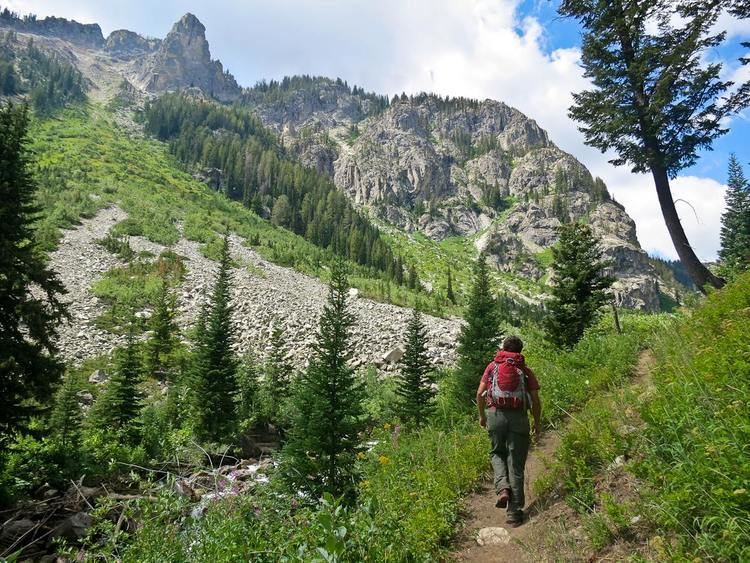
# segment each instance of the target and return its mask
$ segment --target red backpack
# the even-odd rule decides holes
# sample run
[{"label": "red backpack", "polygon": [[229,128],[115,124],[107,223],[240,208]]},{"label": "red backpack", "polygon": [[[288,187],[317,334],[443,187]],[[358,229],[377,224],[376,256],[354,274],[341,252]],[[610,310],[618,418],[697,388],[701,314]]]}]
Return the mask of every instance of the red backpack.
[{"label": "red backpack", "polygon": [[530,400],[527,394],[527,377],[523,367],[523,358],[519,353],[516,357],[504,357],[499,361],[495,360],[491,376],[487,397],[492,406],[500,408],[523,409],[528,408]]}]

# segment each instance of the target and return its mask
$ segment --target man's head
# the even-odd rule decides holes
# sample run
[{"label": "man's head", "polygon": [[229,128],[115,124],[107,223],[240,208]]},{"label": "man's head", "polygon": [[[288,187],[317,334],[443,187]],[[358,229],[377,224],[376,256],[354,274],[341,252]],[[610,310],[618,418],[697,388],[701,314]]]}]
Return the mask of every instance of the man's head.
[{"label": "man's head", "polygon": [[521,353],[523,349],[523,342],[518,336],[512,335],[505,338],[502,343],[502,350],[509,352]]}]

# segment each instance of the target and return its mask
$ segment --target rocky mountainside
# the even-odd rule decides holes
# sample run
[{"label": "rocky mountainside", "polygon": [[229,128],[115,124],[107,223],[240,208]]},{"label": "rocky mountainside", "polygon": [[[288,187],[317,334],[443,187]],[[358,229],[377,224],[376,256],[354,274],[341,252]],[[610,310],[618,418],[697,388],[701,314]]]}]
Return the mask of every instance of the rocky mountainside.
[{"label": "rocky mountainside", "polygon": [[583,164],[554,145],[544,130],[532,119],[499,101],[447,98],[426,94],[385,98],[328,78],[293,77],[243,90],[218,61],[212,60],[203,24],[190,13],[178,21],[164,40],[147,39],[127,30],[114,31],[105,41],[98,26],[51,18],[39,21],[0,18],[0,25],[26,33],[63,40],[69,47],[64,56],[76,63],[101,92],[110,92],[114,75],[133,93],[149,96],[168,91],[196,88],[222,102],[237,101],[255,111],[264,124],[279,134],[284,144],[302,163],[331,177],[342,192],[382,221],[409,232],[418,231],[437,241],[452,236],[472,237],[478,251],[486,251],[498,269],[542,283],[548,278],[549,254],[544,251],[557,241],[556,228],[564,221],[583,220],[591,224],[600,237],[617,277],[616,298],[623,306],[654,310],[660,306],[657,276],[636,239],[635,225],[623,208],[611,198],[604,183],[590,174]]},{"label": "rocky mountainside", "polygon": [[27,33],[45,37],[59,38],[75,46],[93,49],[101,49],[106,45],[101,28],[98,24],[84,24],[58,17],[47,17],[40,20],[33,16],[29,16],[22,19],[16,17],[6,9],[0,15],[0,27],[10,28],[18,32]]},{"label": "rocky mountainside", "polygon": [[476,248],[487,253],[498,268],[538,281],[547,276],[543,252],[557,241],[557,228],[565,221],[584,220],[591,224],[613,264],[616,298],[622,306],[653,310],[659,307],[657,277],[636,237],[635,224],[622,207],[611,198],[603,181],[594,177],[578,160],[556,147],[536,122],[509,106],[493,100],[446,99],[425,94],[414,97],[395,97],[384,109],[378,99],[338,81],[321,78],[297,78],[284,83],[258,87],[243,94],[243,101],[253,107],[264,122],[278,132],[303,163],[331,176],[340,190],[384,220],[408,231],[417,230],[438,241],[450,236],[476,236]]}]

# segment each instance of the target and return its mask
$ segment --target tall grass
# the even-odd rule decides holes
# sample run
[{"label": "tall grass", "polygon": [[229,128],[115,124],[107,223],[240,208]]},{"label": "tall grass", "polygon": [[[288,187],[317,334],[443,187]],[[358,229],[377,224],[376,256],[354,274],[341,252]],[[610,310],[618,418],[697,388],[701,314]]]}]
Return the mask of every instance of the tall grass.
[{"label": "tall grass", "polygon": [[643,450],[646,456],[637,473],[654,485],[647,501],[657,524],[680,540],[678,546],[668,548],[673,557],[693,556],[719,561],[750,561],[750,332],[750,274],[745,274],[734,283],[710,296],[705,304],[660,334],[654,345],[658,362],[652,374],[657,394],[641,411],[647,426]]}]

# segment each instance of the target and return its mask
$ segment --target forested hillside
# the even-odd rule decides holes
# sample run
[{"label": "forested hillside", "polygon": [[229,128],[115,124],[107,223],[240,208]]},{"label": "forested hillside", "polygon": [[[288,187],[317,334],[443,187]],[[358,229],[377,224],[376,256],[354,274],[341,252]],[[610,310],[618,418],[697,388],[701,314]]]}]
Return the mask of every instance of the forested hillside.
[{"label": "forested hillside", "polygon": [[28,100],[40,116],[48,115],[56,109],[63,107],[68,103],[84,101],[86,97],[87,83],[81,73],[72,65],[35,47],[33,40],[21,41],[15,33],[9,31],[4,33],[0,32],[0,96],[28,96]]},{"label": "forested hillside", "polygon": [[164,95],[145,109],[146,129],[162,140],[170,141],[170,150],[180,161],[194,169],[210,174],[212,169],[219,176],[211,179],[216,189],[270,220],[275,225],[286,228],[323,248],[329,248],[355,262],[385,273],[389,279],[400,285],[404,280],[404,265],[400,257],[394,257],[392,251],[380,236],[378,229],[359,213],[329,179],[291,160],[272,134],[249,112],[240,108],[225,108],[211,102],[180,95]]}]

